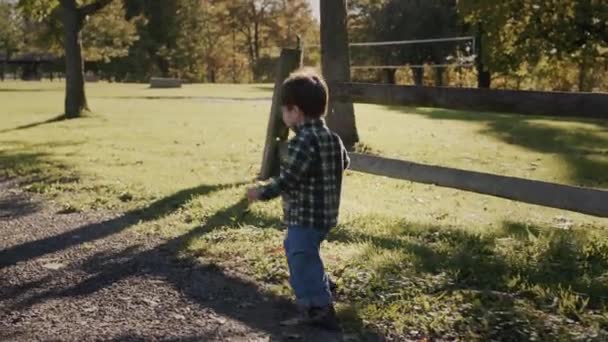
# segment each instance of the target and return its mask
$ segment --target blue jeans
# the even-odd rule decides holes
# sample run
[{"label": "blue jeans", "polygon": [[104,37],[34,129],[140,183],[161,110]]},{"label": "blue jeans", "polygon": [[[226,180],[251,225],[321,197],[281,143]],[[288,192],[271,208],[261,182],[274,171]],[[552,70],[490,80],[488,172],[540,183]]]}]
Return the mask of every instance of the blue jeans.
[{"label": "blue jeans", "polygon": [[296,297],[298,305],[305,308],[316,307],[324,307],[332,303],[332,298],[329,286],[328,278],[324,270],[324,266],[320,256],[320,245],[327,235],[327,231],[313,228],[294,226],[289,226],[287,232],[284,244],[290,275],[290,283]]}]

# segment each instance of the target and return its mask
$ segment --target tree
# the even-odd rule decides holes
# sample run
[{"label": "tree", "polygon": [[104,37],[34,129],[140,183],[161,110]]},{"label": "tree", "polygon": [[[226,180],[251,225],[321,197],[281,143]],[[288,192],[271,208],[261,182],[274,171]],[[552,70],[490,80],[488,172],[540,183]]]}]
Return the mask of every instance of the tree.
[{"label": "tree", "polygon": [[308,0],[281,0],[274,9],[273,19],[270,23],[271,30],[269,37],[273,43],[279,46],[291,46],[295,45],[297,36],[300,36],[306,42],[319,40],[319,34],[318,25],[312,15],[312,11]]},{"label": "tree", "polygon": [[312,17],[312,11],[308,2],[304,0],[248,0],[240,2],[234,2],[226,1],[228,20],[232,26],[243,39],[252,74],[255,81],[261,80],[262,76],[268,69],[269,56],[264,56],[263,49],[269,50],[273,47],[292,46],[296,44],[296,36],[309,37],[317,26]]},{"label": "tree", "polygon": [[175,46],[170,50],[166,45],[161,50],[161,54],[166,57],[170,67],[170,74],[194,82],[206,81],[215,82],[221,69],[227,65],[229,61],[225,56],[229,54],[231,26],[226,21],[227,11],[226,1],[178,0],[176,12],[176,31]]},{"label": "tree", "polygon": [[245,40],[248,59],[254,81],[260,79],[260,72],[258,67],[258,63],[260,59],[262,43],[266,39],[270,32],[270,27],[272,23],[272,13],[278,4],[278,0],[248,0],[240,3],[234,2],[228,6],[228,11],[229,15],[232,19],[232,24]]},{"label": "tree", "polygon": [[7,2],[0,2],[0,56],[4,57],[4,60],[0,70],[0,79],[4,81],[6,68],[8,61],[11,57],[11,55],[19,49],[23,37],[22,20],[13,3]]},{"label": "tree", "polygon": [[[320,49],[306,48],[306,45],[320,45],[320,28],[319,24],[314,18],[309,0],[281,0],[280,4],[276,7],[275,16],[269,38],[272,44],[278,47],[295,47],[299,38],[304,47],[305,51],[303,55],[305,65],[320,65]],[[274,77],[274,68],[265,70]]]},{"label": "tree", "polygon": [[[470,32],[477,37],[478,48],[476,66],[478,74],[478,88],[489,88],[491,84],[492,74],[509,74],[517,70],[521,65],[527,54],[518,43],[521,32],[529,21],[529,13],[521,5],[532,0],[508,0],[497,2],[492,2],[480,0],[458,0],[458,9],[461,17],[468,27]],[[527,51],[532,53],[535,51]]]},{"label": "tree", "polygon": [[[354,36],[373,41],[411,40],[429,38],[434,38],[459,35],[461,29],[459,25],[455,0],[429,0],[425,1],[413,0],[356,0],[350,7]],[[387,48],[369,50],[368,54],[359,52],[359,57],[366,58],[373,63],[398,65],[406,63],[414,65],[422,65],[427,63],[438,64],[445,64],[446,58],[454,52],[455,45],[447,43],[439,44],[405,45],[392,46]],[[424,69],[419,67],[412,67],[411,71],[416,85],[422,85],[424,74]],[[442,85],[444,68],[436,67],[436,85]],[[390,83],[396,83],[395,75],[396,69],[387,69],[385,72]]]},{"label": "tree", "polygon": [[140,17],[135,17],[125,21],[126,12],[122,3],[118,1],[114,1],[101,10],[95,15],[87,18],[81,34],[82,38],[83,54],[85,60],[91,62],[108,62],[113,58],[128,56],[130,46],[139,39],[137,32],[137,22],[144,20]]},{"label": "tree", "polygon": [[63,43],[65,56],[66,76],[65,118],[73,118],[80,117],[83,110],[88,110],[87,100],[86,100],[84,80],[84,62],[82,46],[81,32],[86,22],[88,17],[97,13],[112,2],[112,0],[98,0],[81,4],[75,0],[20,0],[19,4],[22,9],[31,16],[42,20],[49,17],[54,11],[59,10],[61,13],[61,20],[63,27]]},{"label": "tree", "polygon": [[549,61],[569,61],[578,66],[578,91],[590,91],[593,87],[591,71],[594,65],[608,60],[608,2],[597,0],[579,0],[575,1],[559,0],[553,0],[544,2],[537,2],[521,1],[520,3],[530,14],[529,24],[522,30],[518,46],[523,47],[525,53],[533,53],[536,62],[544,56],[549,57]]},{"label": "tree", "polygon": [[[193,82],[233,81],[238,82],[255,79],[262,82],[273,78],[280,46],[295,46],[297,34],[305,42],[313,44],[319,40],[318,24],[314,20],[307,0],[253,0],[249,1],[217,0],[178,0],[170,1],[124,0],[127,18],[142,17],[136,21],[139,40],[131,45],[128,56],[111,58],[110,62],[99,65],[106,78],[133,81],[146,81],[150,76],[181,77]],[[306,53],[307,63],[317,63],[319,54]],[[252,2],[257,15],[252,15]]]},{"label": "tree", "polygon": [[465,21],[480,38],[481,48],[478,61],[479,86],[489,87],[492,73],[510,74],[518,71],[523,65],[534,66],[541,62],[556,65],[566,61],[576,64],[579,70],[578,90],[590,90],[591,68],[608,57],[608,2],[600,0],[549,0],[545,1],[529,0],[509,0],[497,2],[491,2],[479,0],[460,0],[458,4],[460,13]]},{"label": "tree", "polygon": [[[82,54],[87,63],[86,67],[98,71],[101,76],[110,80],[147,81],[150,76],[181,77],[193,82],[220,80],[238,82],[252,79],[267,80],[273,77],[280,47],[296,45],[296,35],[300,35],[305,43],[318,41],[318,24],[314,20],[307,0],[181,0],[167,1],[131,0],[115,0],[84,21],[81,32]],[[53,52],[59,55],[64,54],[64,10],[59,0],[21,0],[21,6],[35,24],[30,30],[35,30],[35,44],[39,50]],[[81,6],[93,3],[93,0],[77,0],[76,4]],[[316,62],[307,54],[307,62]]]},{"label": "tree", "polygon": [[128,20],[139,16],[145,20],[137,20],[137,32],[140,39],[131,46],[128,57],[122,58],[114,58],[110,64],[111,71],[117,80],[142,81],[147,81],[150,76],[159,76],[168,77],[170,72],[170,65],[165,52],[160,51],[175,49],[178,30],[177,16],[176,16],[178,1],[125,0],[125,4]]},{"label": "tree", "polygon": [[205,37],[205,28],[206,14],[200,0],[176,0],[176,35],[174,47],[170,48],[165,45],[158,51],[166,60],[169,66],[169,74],[173,76],[195,82],[200,80],[204,77]]},{"label": "tree", "polygon": [[[114,1],[94,15],[86,18],[81,34],[83,59],[87,68],[99,72],[103,65],[108,63],[113,59],[129,55],[129,47],[138,40],[137,25],[145,23],[145,19],[139,15],[126,20],[126,11],[121,1]],[[63,31],[64,32],[62,9],[57,6],[50,14],[34,22],[32,17],[25,21],[26,29],[28,33],[25,40],[27,47],[24,51],[42,53],[48,53],[58,56],[64,55]]]},{"label": "tree", "polygon": [[[378,16],[378,14],[389,0],[351,0],[347,2],[348,8],[348,29],[351,42],[363,42],[376,40],[378,35],[375,20]],[[351,48],[351,59],[353,65],[359,64],[376,65],[384,64],[383,60],[383,56],[372,49],[365,47],[359,48]],[[396,70],[392,69],[381,70],[383,77],[387,82],[392,84],[396,83]],[[366,78],[370,78],[375,81],[379,81],[379,76],[377,70],[371,70],[367,71],[357,71],[356,75],[365,74]]]}]

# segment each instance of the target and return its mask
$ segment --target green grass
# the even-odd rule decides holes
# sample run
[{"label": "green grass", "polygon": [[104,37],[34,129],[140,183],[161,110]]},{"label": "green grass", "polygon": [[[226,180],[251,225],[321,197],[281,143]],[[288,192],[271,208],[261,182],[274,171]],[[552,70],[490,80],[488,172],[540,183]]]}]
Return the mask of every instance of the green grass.
[{"label": "green grass", "polygon": [[[327,266],[341,287],[339,311],[350,329],[374,328],[388,335],[439,336],[470,340],[572,340],[578,337],[601,340],[608,330],[608,220],[432,186],[348,172],[345,183],[341,225],[333,231],[323,249]],[[63,95],[60,83],[0,83],[0,164],[4,174],[21,176],[25,187],[44,194],[67,211],[109,209],[121,212],[143,208],[142,221],[132,228],[173,238],[201,228],[202,234],[193,234],[181,251],[184,257],[202,257],[256,278],[267,290],[289,296],[278,202],[255,204],[244,217],[243,193],[258,171],[270,103],[258,101],[234,102],[206,101],[196,97],[259,98],[271,96],[272,88],[264,85],[186,85],[183,89],[151,90],[140,84],[88,84],[89,102],[94,112],[79,120],[53,121],[61,111]],[[427,163],[583,186],[608,187],[608,123],[600,121],[542,118],[417,108],[389,108],[381,106],[357,105],[357,118],[363,143],[383,155]]]}]

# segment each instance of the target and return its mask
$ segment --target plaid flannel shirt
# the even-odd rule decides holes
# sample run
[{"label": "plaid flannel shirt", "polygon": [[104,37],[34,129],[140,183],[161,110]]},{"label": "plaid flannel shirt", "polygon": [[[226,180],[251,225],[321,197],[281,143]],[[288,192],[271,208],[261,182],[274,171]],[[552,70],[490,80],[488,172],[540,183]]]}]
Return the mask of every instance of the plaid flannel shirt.
[{"label": "plaid flannel shirt", "polygon": [[343,173],[350,163],[348,155],[340,138],[327,127],[323,119],[307,121],[298,127],[296,136],[289,141],[287,158],[282,162],[279,176],[260,189],[260,199],[266,201],[282,195],[283,199],[284,219],[288,226],[294,225],[322,229],[329,229],[335,227],[337,223],[340,201]]}]

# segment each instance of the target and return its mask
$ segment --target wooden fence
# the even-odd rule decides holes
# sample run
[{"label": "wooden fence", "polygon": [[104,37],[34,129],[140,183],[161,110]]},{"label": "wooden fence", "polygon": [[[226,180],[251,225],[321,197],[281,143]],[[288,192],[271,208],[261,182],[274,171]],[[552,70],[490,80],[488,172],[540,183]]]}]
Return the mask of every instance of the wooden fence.
[{"label": "wooden fence", "polygon": [[[348,83],[330,83],[332,100],[349,102],[397,105],[439,107],[454,109],[519,113],[529,115],[567,116],[608,119],[608,94],[536,92],[472,89],[420,87]],[[352,153],[351,169],[360,172],[451,188],[504,198],[521,202],[561,209],[602,217],[608,217],[608,190],[577,187],[559,184],[423,164],[368,155]],[[286,74],[285,64],[294,69],[301,62],[301,56],[293,52],[291,58],[285,53],[286,60],[279,74],[267,135],[261,178],[266,179],[276,173],[280,155],[286,153],[284,147],[286,139],[285,128],[280,122],[277,104],[277,91]]]},{"label": "wooden fence", "polygon": [[356,83],[334,83],[330,85],[332,98],[342,101],[350,101],[358,103],[434,107],[465,110],[503,112],[527,115],[560,116],[566,116],[582,118],[593,118],[608,119],[608,94],[598,93],[574,93],[504,90],[469,88],[435,87],[402,86],[392,85]]}]

